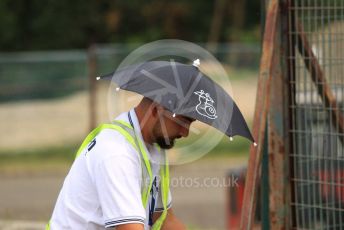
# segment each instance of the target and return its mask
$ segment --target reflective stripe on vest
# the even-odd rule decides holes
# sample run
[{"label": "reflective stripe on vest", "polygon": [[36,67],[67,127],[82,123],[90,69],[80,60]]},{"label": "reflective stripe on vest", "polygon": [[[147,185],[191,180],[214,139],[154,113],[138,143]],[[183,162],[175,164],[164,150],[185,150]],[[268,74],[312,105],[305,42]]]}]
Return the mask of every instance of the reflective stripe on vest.
[{"label": "reflective stripe on vest", "polygon": [[[149,192],[152,188],[153,178],[152,172],[148,156],[143,146],[143,143],[136,138],[133,128],[129,123],[122,121],[114,120],[116,121],[112,122],[117,124],[102,124],[90,132],[81,145],[78,150],[76,154],[76,158],[80,155],[82,151],[102,130],[106,129],[110,129],[115,130],[122,134],[129,143],[139,152],[140,156],[144,163],[146,171],[149,176],[149,183],[147,188],[146,185],[146,178],[142,178],[143,187],[141,193],[142,202],[144,207],[146,208],[148,202],[149,196]],[[154,224],[151,229],[154,230],[160,230],[167,215],[167,207],[169,188],[169,170],[168,161],[166,156],[164,153],[165,161],[165,165],[160,167],[161,187],[162,204],[164,209],[161,215]],[[50,230],[50,221],[46,226],[46,230]]]}]

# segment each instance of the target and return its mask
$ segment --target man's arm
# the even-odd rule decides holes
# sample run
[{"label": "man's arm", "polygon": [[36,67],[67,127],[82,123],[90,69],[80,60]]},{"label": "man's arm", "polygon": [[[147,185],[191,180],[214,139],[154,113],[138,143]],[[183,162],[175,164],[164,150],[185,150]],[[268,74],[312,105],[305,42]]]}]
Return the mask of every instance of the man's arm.
[{"label": "man's arm", "polygon": [[[171,207],[170,209],[168,209],[166,218],[162,227],[162,230],[186,230],[186,228],[182,222],[175,216],[173,211]],[[162,213],[163,212],[155,212],[153,215],[153,220],[154,222],[159,218]]]},{"label": "man's arm", "polygon": [[144,225],[142,224],[125,224],[121,225],[116,226],[115,230],[116,229],[117,230],[144,230]]},{"label": "man's arm", "polygon": [[[166,218],[162,227],[162,230],[186,230],[186,228],[180,220],[175,216],[173,211],[171,207],[170,209],[168,209]],[[144,230],[144,225],[140,224],[122,224],[124,225],[120,225],[116,226],[116,230]],[[163,212],[156,212],[154,213],[153,214],[153,220],[154,222],[159,218],[162,213]]]}]

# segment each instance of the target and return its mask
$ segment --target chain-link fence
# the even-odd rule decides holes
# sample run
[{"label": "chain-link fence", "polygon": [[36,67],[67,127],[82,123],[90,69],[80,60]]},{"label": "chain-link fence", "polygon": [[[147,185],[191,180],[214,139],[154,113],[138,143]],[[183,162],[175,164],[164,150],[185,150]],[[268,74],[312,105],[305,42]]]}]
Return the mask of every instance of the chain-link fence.
[{"label": "chain-link fence", "polygon": [[294,65],[290,78],[289,87],[293,90],[290,107],[292,115],[292,127],[290,131],[293,146],[290,153],[291,159],[291,180],[293,189],[292,193],[293,227],[299,229],[344,229],[344,157],[343,142],[344,138],[343,129],[344,99],[344,60],[343,56],[344,46],[344,0],[294,0],[289,10],[290,17],[294,22],[290,24],[289,43],[294,41],[295,55],[289,58]]},{"label": "chain-link fence", "polygon": [[[107,87],[98,83],[96,88],[91,86],[93,75],[113,71],[129,53],[140,46],[139,44],[122,44],[104,45],[98,44],[88,50],[54,51],[0,53],[0,116],[2,131],[0,142],[0,149],[4,150],[21,148],[55,146],[77,143],[88,131],[90,127],[90,122],[95,123],[103,121],[108,121],[106,107],[106,93]],[[260,54],[260,44],[217,44],[215,48],[211,47],[215,56],[228,68],[230,78],[239,78],[253,75],[257,72]],[[96,101],[90,102],[92,90],[96,90]],[[206,47],[205,43],[199,45]]]}]

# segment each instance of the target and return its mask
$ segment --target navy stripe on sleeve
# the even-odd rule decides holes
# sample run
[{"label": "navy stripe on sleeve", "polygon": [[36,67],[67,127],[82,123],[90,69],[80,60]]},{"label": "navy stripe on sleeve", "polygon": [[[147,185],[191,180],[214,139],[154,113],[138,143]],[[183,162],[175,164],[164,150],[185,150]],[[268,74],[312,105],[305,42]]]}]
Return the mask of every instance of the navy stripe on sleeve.
[{"label": "navy stripe on sleeve", "polygon": [[112,221],[105,222],[105,228],[115,227],[115,226],[128,223],[139,223],[144,224],[144,219],[140,218],[127,218],[123,219],[120,219]]}]

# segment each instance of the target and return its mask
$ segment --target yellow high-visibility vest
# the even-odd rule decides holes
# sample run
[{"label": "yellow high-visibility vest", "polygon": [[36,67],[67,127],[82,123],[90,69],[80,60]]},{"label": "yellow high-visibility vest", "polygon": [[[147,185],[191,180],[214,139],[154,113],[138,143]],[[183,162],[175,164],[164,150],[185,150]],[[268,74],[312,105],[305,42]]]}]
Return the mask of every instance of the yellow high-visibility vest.
[{"label": "yellow high-visibility vest", "polygon": [[[142,167],[144,167],[143,174],[141,191],[142,205],[146,208],[148,202],[149,196],[149,192],[152,188],[153,178],[151,167],[148,156],[147,152],[145,151],[144,144],[136,137],[135,132],[132,126],[128,123],[124,121],[116,120],[115,119],[114,124],[102,124],[90,132],[81,145],[78,150],[76,154],[76,159],[81,153],[88,145],[102,130],[106,129],[110,129],[115,130],[122,134],[126,139],[138,152],[140,156],[141,160],[144,164]],[[160,169],[161,185],[161,190],[162,202],[164,210],[158,220],[154,224],[151,229],[154,230],[160,230],[167,215],[167,207],[169,188],[169,170],[168,161],[166,156],[164,153],[165,161],[165,165],[162,165]],[[46,226],[46,230],[50,230],[50,221]]]}]

